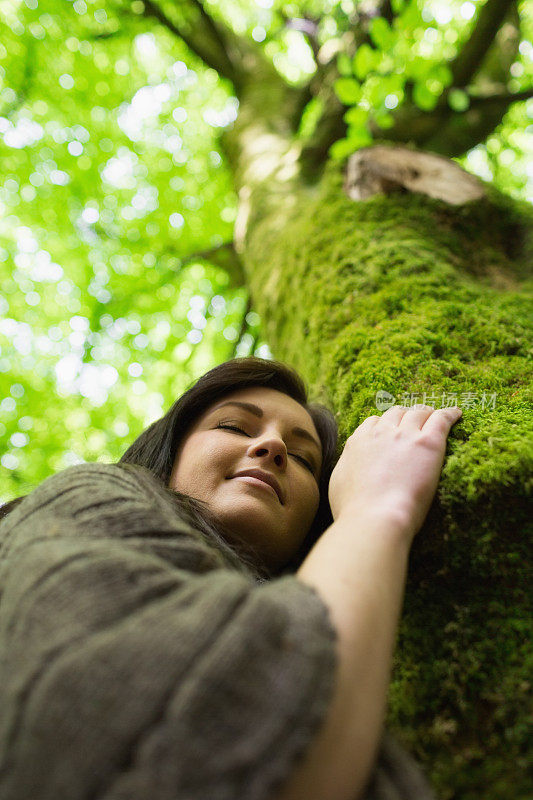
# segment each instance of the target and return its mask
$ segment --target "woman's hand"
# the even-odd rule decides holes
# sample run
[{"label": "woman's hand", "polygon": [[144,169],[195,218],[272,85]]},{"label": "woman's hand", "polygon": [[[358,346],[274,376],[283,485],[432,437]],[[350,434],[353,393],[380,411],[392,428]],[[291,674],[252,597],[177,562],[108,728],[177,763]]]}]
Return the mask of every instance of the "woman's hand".
[{"label": "woman's hand", "polygon": [[447,437],[452,426],[463,414],[458,407],[435,410],[429,406],[420,405],[409,408],[394,405],[381,416],[371,416],[364,420],[347,440],[342,454],[331,475],[329,486],[329,499],[334,521],[342,512],[354,516],[384,516],[394,520],[411,540],[419,530],[426,516],[437,487],[444,460]]}]

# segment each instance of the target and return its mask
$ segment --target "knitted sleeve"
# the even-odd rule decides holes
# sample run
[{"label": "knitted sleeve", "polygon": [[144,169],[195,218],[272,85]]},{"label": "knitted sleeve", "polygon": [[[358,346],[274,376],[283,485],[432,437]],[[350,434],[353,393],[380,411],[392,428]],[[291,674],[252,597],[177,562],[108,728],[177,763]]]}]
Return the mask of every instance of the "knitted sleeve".
[{"label": "knitted sleeve", "polygon": [[326,605],[316,591],[290,574],[262,584],[230,567],[202,535],[162,501],[155,482],[117,465],[81,464],[45,480],[0,523],[0,798],[7,800],[267,800],[287,780],[323,722],[332,697],[337,665],[336,636]]}]

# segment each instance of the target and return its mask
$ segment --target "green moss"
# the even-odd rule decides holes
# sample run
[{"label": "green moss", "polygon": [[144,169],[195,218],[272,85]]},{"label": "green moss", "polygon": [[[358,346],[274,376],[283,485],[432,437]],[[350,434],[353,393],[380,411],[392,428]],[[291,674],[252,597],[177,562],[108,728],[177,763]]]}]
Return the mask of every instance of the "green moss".
[{"label": "green moss", "polygon": [[451,433],[442,480],[430,513],[412,548],[406,599],[390,696],[389,723],[427,766],[441,800],[522,800],[533,790],[524,777],[527,740],[525,712],[531,665],[527,663],[530,573],[527,528],[530,516],[533,428],[531,413],[531,283],[527,281],[533,259],[533,209],[489,190],[486,199],[459,207],[411,194],[378,195],[360,204],[345,197],[340,167],[329,165],[317,190],[293,188],[292,207],[263,186],[254,191],[244,262],[254,306],[261,314],[274,356],[295,366],[306,377],[313,395],[328,398],[338,417],[343,442],[365,416],[376,413],[375,393],[387,389],[401,402],[404,394],[456,396],[464,415]]}]

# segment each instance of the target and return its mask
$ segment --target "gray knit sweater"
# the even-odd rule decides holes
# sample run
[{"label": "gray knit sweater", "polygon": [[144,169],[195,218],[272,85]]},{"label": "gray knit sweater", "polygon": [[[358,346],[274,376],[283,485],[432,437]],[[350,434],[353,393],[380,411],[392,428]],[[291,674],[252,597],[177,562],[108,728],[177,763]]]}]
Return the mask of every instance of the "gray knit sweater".
[{"label": "gray knit sweater", "polygon": [[[230,563],[224,553],[201,532],[179,516],[158,482],[145,469],[93,463],[74,466],[44,481],[0,523],[0,800],[269,800],[291,774],[323,722],[332,697],[337,666],[336,636],[327,607],[317,592],[291,574],[262,583]],[[389,737],[385,736],[367,797],[382,800],[430,800],[433,795],[413,760]]]}]

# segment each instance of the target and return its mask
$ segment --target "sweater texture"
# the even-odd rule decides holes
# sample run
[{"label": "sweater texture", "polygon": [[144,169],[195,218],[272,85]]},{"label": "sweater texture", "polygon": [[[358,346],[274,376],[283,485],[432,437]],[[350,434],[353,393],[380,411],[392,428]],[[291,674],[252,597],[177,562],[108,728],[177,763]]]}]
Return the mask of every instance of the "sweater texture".
[{"label": "sweater texture", "polygon": [[[70,467],[44,481],[0,522],[0,800],[267,800],[274,797],[302,758],[321,725],[332,700],[338,663],[337,638],[327,607],[318,592],[291,574],[261,582],[179,512],[161,483],[144,468],[131,465],[88,463]],[[367,795],[368,800],[433,800],[431,789],[413,759],[385,733]]]}]

